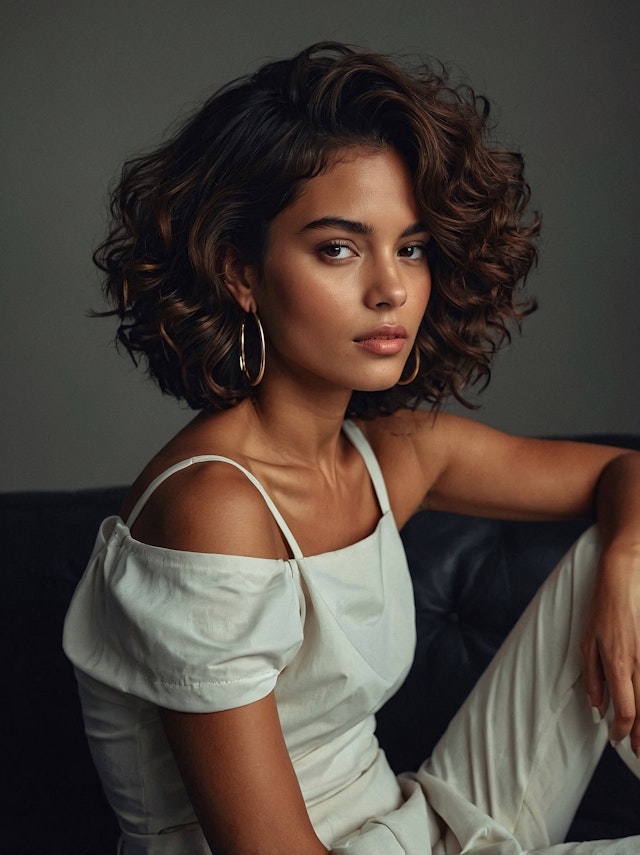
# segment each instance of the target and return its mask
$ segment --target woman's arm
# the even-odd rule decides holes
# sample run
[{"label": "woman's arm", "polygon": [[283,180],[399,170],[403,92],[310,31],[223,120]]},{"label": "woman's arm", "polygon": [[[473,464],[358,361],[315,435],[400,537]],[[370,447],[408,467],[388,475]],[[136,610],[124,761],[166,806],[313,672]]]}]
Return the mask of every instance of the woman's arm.
[{"label": "woman's arm", "polygon": [[468,419],[446,414],[433,415],[423,411],[401,411],[391,416],[361,425],[372,444],[382,468],[397,523],[401,527],[419,507],[503,519],[550,520],[591,515],[596,513],[596,489],[605,467],[614,459],[630,453],[622,449],[586,443],[525,438],[507,434]]},{"label": "woman's arm", "polygon": [[289,852],[298,855],[325,855],[328,851],[316,836],[308,815],[281,731],[275,700],[272,692],[265,699],[231,710],[206,714],[182,713],[162,709],[161,718],[188,793],[210,847],[218,855],[278,855]]},{"label": "woman's arm", "polygon": [[[595,513],[602,539],[602,551],[595,595],[591,604],[582,645],[585,688],[591,704],[603,716],[608,705],[607,692],[611,699],[614,713],[610,728],[611,741],[616,743],[629,734],[632,749],[640,759],[640,454],[619,449],[587,444],[514,439],[500,435],[478,440],[477,474],[472,466],[461,466],[453,456],[433,490],[432,506],[471,512],[488,511],[487,515],[532,518],[554,518]],[[462,503],[457,497],[465,482],[471,485]],[[481,498],[485,489],[488,496],[487,508]]]},{"label": "woman's arm", "polygon": [[[327,851],[313,830],[283,736],[273,692],[262,699],[233,709],[208,713],[191,713],[160,709],[160,716],[187,791],[206,838],[215,855],[326,855]],[[225,463],[196,464],[173,475],[154,492],[132,530],[135,537],[153,545],[178,550],[239,555],[269,559],[286,557],[276,524],[262,496],[241,472]]]},{"label": "woman's arm", "polygon": [[640,454],[616,448],[585,443],[530,439],[511,436],[469,420],[443,414],[434,419],[430,413],[403,413],[377,422],[370,430],[371,439],[384,471],[394,512],[401,526],[417,507],[511,519],[560,519],[575,516],[596,515],[602,538],[602,553],[595,596],[589,613],[583,645],[585,686],[592,705],[605,713],[605,683],[616,713],[611,726],[611,739],[616,742],[630,733],[633,751],[640,752]]}]

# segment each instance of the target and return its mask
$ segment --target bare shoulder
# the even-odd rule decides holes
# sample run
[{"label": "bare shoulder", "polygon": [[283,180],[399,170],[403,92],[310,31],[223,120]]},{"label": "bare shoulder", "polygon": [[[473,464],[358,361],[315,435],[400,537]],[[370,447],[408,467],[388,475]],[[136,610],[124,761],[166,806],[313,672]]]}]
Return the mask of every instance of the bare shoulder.
[{"label": "bare shoulder", "polygon": [[403,409],[389,416],[385,416],[366,422],[358,422],[378,456],[384,457],[387,453],[417,455],[422,461],[431,460],[436,469],[442,469],[458,457],[468,458],[486,452],[488,446],[505,447],[528,441],[521,438],[499,431],[473,419],[446,413],[433,413],[429,411]]},{"label": "bare shoulder", "polygon": [[418,507],[507,519],[554,519],[587,514],[592,511],[596,485],[605,465],[622,453],[620,449],[583,443],[530,438],[513,435],[467,418],[441,413],[435,419],[428,413],[403,411],[393,416],[361,425],[380,461],[393,509],[399,524],[403,524]]},{"label": "bare shoulder", "polygon": [[418,458],[422,465],[430,461],[437,466],[444,458],[461,430],[474,423],[468,420],[442,413],[437,414],[424,410],[401,409],[392,414],[365,421],[358,421],[358,425],[368,440],[381,463],[390,459],[403,467],[408,463],[415,462]]},{"label": "bare shoulder", "polygon": [[397,445],[414,441],[416,435],[426,432],[432,432],[441,416],[422,410],[412,410],[403,408],[389,415],[384,415],[368,420],[357,420],[358,425],[376,452],[384,450],[388,444]]},{"label": "bare shoulder", "polygon": [[137,539],[148,544],[177,550],[265,558],[286,557],[276,523],[261,493],[237,467],[223,461],[205,461],[192,464],[170,476],[153,493],[133,526],[132,535]]},{"label": "bare shoulder", "polygon": [[382,471],[392,508],[398,525],[402,525],[420,506],[445,465],[450,448],[448,427],[451,418],[445,414],[436,415],[427,411],[402,409],[390,415],[357,423],[373,449]]}]

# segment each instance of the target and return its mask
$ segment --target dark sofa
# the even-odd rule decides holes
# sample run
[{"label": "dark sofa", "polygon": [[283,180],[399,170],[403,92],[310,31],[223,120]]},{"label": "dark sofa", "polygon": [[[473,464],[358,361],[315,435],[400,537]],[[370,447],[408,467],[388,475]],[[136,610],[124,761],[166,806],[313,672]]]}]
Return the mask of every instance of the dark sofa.
[{"label": "dark sofa", "polygon": [[[72,671],[60,648],[61,628],[67,605],[88,558],[100,519],[119,510],[124,487],[97,490],[0,494],[0,528],[3,550],[1,626],[5,668],[5,689],[2,709],[3,811],[0,850],[6,855],[114,855],[118,828],[103,796],[86,747]],[[416,591],[418,646],[415,664],[403,687],[378,715],[378,735],[396,771],[416,767],[428,754],[449,720],[543,579],[589,521],[580,520],[558,523],[524,523],[482,520],[422,511],[402,530]],[[640,783],[608,747],[578,811],[568,839],[595,839],[640,834]],[[640,447],[640,439],[626,436],[600,438],[626,447]]]}]

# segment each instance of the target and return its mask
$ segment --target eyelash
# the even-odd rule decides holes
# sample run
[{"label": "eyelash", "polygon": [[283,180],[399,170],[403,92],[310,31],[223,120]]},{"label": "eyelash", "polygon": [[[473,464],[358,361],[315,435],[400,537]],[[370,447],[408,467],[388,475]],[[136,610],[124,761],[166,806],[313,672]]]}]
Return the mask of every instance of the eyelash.
[{"label": "eyelash", "polygon": [[331,241],[331,242],[324,244],[319,248],[319,252],[329,258],[329,259],[342,260],[333,255],[330,254],[329,251],[335,249],[352,249],[348,243],[344,243],[337,241]]},{"label": "eyelash", "polygon": [[[331,255],[329,251],[334,250],[347,249],[352,250],[349,243],[337,241],[333,241],[324,244],[319,248],[319,252],[328,258],[338,261],[344,260],[335,255]],[[426,244],[421,242],[408,244],[400,248],[399,254],[407,250],[420,250],[423,254],[421,258],[416,258],[412,255],[402,255],[401,257],[411,260],[424,260],[426,257]]]},{"label": "eyelash", "polygon": [[413,250],[417,249],[422,252],[422,258],[416,259],[412,256],[402,256],[413,260],[423,260],[426,258],[426,254],[427,248],[426,244],[420,242],[420,243],[409,244],[401,248],[399,252],[402,252],[409,249]]}]

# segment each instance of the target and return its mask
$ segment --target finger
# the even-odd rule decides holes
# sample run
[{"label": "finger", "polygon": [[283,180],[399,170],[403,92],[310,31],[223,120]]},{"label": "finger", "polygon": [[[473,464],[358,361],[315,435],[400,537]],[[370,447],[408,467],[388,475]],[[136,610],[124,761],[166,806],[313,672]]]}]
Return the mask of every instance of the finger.
[{"label": "finger", "polygon": [[616,744],[629,734],[634,724],[636,717],[636,700],[634,686],[628,672],[611,667],[605,668],[605,676],[609,689],[614,711],[614,715],[610,728],[610,738],[612,743]]},{"label": "finger", "polygon": [[591,705],[594,721],[597,722],[603,718],[606,713],[608,703],[603,670],[596,642],[584,639],[582,646],[583,668],[583,683]]},{"label": "finger", "polygon": [[636,714],[635,721],[631,730],[630,739],[632,751],[640,761],[640,674],[636,672],[633,679],[634,692],[635,696]]},{"label": "finger", "polygon": [[610,694],[607,686],[605,681],[604,687],[603,698],[604,696],[603,702],[599,710],[602,719],[604,719],[607,713],[609,707],[610,701]]}]

